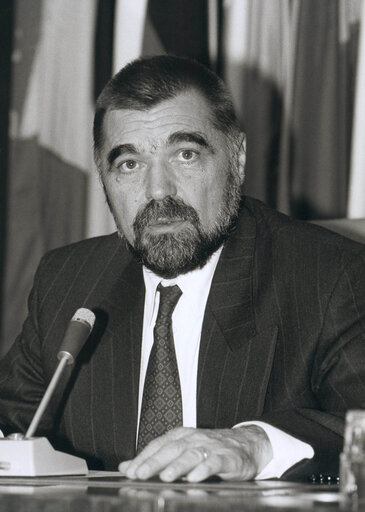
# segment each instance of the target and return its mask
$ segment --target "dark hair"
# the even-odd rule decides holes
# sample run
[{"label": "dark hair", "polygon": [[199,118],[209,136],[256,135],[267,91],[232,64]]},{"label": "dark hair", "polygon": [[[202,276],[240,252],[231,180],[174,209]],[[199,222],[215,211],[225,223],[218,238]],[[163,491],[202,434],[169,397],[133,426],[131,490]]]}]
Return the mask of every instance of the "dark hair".
[{"label": "dark hair", "polygon": [[96,158],[103,142],[102,131],[103,120],[106,112],[112,110],[130,109],[135,110],[147,110],[153,106],[165,100],[170,99],[181,93],[190,89],[196,90],[202,94],[210,106],[212,114],[212,122],[215,127],[233,140],[240,130],[230,95],[223,81],[214,73],[199,63],[191,59],[169,55],[161,55],[152,57],[136,59],[120,70],[105,86],[97,101],[93,127],[94,143],[94,153]]}]

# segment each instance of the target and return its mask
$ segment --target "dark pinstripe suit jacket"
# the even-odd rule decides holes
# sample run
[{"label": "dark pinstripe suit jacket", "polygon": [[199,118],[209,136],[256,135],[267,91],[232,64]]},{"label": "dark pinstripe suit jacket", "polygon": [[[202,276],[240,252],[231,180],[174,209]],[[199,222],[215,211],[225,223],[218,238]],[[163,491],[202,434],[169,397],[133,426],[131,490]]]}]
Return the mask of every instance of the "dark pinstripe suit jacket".
[{"label": "dark pinstripe suit jacket", "polygon": [[[342,445],[343,415],[347,408],[365,408],[365,247],[317,227],[290,220],[256,201],[246,198],[237,228],[226,243],[213,279],[204,319],[199,360],[197,398],[197,420],[200,427],[229,427],[240,421],[258,419],[272,424],[311,444],[316,452],[315,460],[289,470],[287,477],[299,477],[313,471],[334,472]],[[144,296],[144,287],[141,266],[133,260],[116,234],[88,240],[50,252],[42,259],[29,301],[29,315],[15,344],[0,366],[0,424],[8,431],[25,431],[56,365],[56,355],[67,324],[76,309],[83,306],[93,309],[97,317],[95,328],[74,369],[67,374],[40,428],[57,446],[86,457],[90,467],[116,468],[118,461],[133,457],[135,444],[139,364]]]}]

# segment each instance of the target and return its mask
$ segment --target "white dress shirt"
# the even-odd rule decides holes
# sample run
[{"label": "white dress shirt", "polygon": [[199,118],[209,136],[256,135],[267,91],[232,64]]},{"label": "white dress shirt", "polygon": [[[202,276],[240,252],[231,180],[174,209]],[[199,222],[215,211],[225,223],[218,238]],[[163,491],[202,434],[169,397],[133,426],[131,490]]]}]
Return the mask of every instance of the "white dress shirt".
[{"label": "white dress shirt", "polygon": [[[182,398],[183,418],[183,426],[196,428],[196,397],[197,375],[200,340],[205,309],[213,277],[222,249],[220,247],[211,257],[204,267],[179,276],[170,280],[163,279],[144,267],[143,272],[146,291],[145,298],[140,372],[139,387],[138,416],[138,426],[142,400],[144,383],[149,357],[153,343],[153,330],[157,315],[159,303],[159,294],[156,289],[160,281],[163,286],[171,286],[176,284],[180,287],[182,294],[176,306],[172,316],[172,324],[177,362],[179,372]],[[253,424],[261,426],[265,431],[271,443],[273,451],[273,458],[256,478],[259,479],[279,477],[294,464],[305,458],[312,458],[314,454],[312,447],[272,426],[262,422],[245,422],[231,427]]]}]

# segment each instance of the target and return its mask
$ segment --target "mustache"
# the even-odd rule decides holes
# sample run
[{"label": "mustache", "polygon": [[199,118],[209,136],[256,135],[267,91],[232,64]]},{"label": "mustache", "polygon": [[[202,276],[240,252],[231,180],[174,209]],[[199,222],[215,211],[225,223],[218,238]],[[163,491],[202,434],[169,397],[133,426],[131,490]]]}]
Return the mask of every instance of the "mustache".
[{"label": "mustache", "polygon": [[159,201],[153,199],[142,209],[137,214],[133,224],[135,232],[141,231],[150,224],[156,222],[161,218],[169,220],[174,220],[179,219],[191,222],[194,226],[200,226],[200,220],[197,211],[192,207],[188,205],[182,200],[178,198],[173,198],[170,196],[167,197]]}]

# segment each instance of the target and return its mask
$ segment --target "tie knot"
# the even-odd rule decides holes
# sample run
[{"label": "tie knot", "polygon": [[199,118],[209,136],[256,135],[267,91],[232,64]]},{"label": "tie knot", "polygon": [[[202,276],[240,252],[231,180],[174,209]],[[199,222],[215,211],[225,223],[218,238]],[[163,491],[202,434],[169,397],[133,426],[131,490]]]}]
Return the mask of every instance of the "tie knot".
[{"label": "tie knot", "polygon": [[160,300],[158,316],[161,317],[161,316],[166,317],[171,317],[172,314],[179,299],[182,294],[182,292],[178,285],[164,287],[160,282],[157,289],[160,293]]}]

